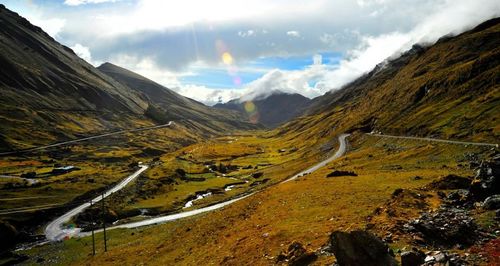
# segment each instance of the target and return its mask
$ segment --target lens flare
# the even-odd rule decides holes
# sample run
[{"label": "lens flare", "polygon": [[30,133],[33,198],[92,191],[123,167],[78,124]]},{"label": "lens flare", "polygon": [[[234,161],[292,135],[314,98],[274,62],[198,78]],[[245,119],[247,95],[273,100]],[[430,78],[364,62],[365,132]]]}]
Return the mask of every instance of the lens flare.
[{"label": "lens flare", "polygon": [[240,86],[242,83],[242,81],[240,77],[238,76],[237,76],[233,78],[233,82],[236,86]]},{"label": "lens flare", "polygon": [[233,58],[230,53],[226,52],[225,51],[222,55],[222,59],[223,63],[227,65],[231,65],[233,62]]},{"label": "lens flare", "polygon": [[256,110],[256,108],[253,102],[249,101],[247,101],[246,103],[245,101],[244,108],[247,113],[254,113]]}]

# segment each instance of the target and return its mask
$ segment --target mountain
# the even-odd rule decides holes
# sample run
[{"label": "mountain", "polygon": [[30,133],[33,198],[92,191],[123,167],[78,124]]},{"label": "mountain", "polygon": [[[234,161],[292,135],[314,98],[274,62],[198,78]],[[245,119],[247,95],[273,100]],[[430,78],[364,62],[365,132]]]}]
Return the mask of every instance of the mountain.
[{"label": "mountain", "polygon": [[221,103],[215,105],[214,107],[224,109],[236,110],[246,115],[251,120],[256,121],[268,127],[273,128],[278,126],[302,114],[312,100],[299,94],[290,94],[278,91],[266,97],[258,97],[251,101],[244,101],[240,99],[235,99],[223,104]]},{"label": "mountain", "polygon": [[[220,134],[222,130],[248,129],[257,127],[246,121],[240,114],[207,107],[168,90],[155,83],[126,70],[108,71],[112,77],[97,69],[77,56],[72,49],[60,44],[38,27],[33,25],[26,19],[0,5],[0,151],[19,149],[121,129],[133,128],[157,124],[173,120],[184,121],[187,127],[191,126],[197,135]],[[104,65],[102,70],[111,69],[110,65]]]},{"label": "mountain", "polygon": [[307,116],[280,128],[280,134],[299,129],[305,137],[323,137],[342,132],[362,131],[367,132],[374,130],[389,134],[423,136],[429,136],[441,138],[497,142],[500,136],[500,85],[500,19],[496,18],[483,23],[469,31],[453,37],[445,36],[432,45],[426,46],[416,45],[396,59],[379,64],[375,69],[340,89],[314,99],[306,112]]},{"label": "mountain", "polygon": [[120,83],[134,90],[156,106],[159,107],[155,112],[161,114],[161,118],[168,121],[182,121],[191,127],[201,129],[199,130],[215,133],[229,129],[255,129],[257,126],[248,122],[248,119],[241,114],[237,112],[209,107],[192,99],[182,96],[175,92],[161,85],[138,74],[110,63],[105,63],[98,67],[98,69]]}]

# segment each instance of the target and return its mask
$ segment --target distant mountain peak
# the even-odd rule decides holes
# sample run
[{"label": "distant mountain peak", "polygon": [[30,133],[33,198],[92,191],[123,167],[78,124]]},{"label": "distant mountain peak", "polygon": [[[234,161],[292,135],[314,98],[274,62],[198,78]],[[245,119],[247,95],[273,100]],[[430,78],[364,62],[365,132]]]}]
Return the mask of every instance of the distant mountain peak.
[{"label": "distant mountain peak", "polygon": [[[311,100],[303,95],[295,93],[290,93],[279,90],[273,90],[268,93],[261,94],[255,97],[249,98],[241,97],[243,98],[234,99],[224,104],[217,104],[213,107],[227,109],[236,110],[247,116],[252,121],[258,122],[268,127],[275,127],[287,122],[296,117],[301,115],[308,106]],[[248,102],[252,102],[254,107],[250,111],[244,106]]]}]

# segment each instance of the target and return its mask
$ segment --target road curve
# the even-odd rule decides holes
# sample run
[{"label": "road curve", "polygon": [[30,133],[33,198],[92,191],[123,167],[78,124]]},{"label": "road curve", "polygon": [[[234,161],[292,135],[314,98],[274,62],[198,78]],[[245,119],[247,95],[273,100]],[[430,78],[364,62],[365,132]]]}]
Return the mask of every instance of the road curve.
[{"label": "road curve", "polygon": [[339,143],[339,148],[334,155],[323,161],[289,178],[281,183],[285,183],[295,179],[306,174],[308,174],[315,171],[329,163],[345,154],[347,150],[347,143],[346,138],[351,134],[343,134],[338,137]]},{"label": "road curve", "polygon": [[[89,201],[71,210],[59,217],[54,220],[47,225],[45,229],[45,234],[46,238],[50,241],[58,241],[63,239],[67,237],[71,237],[76,235],[80,232],[81,228],[63,228],[63,224],[69,221],[73,217],[80,213],[91,205]],[[139,169],[135,172],[110,189],[104,193],[104,199],[110,195],[115,192],[119,191],[136,178],[149,167],[145,165],[141,165]],[[94,204],[102,200],[102,196],[95,197],[97,198],[92,199],[92,203]]]},{"label": "road curve", "polygon": [[499,144],[491,143],[473,142],[457,141],[441,139],[432,138],[418,137],[403,136],[389,135],[367,133],[367,135],[372,136],[388,138],[405,139],[418,140],[427,141],[438,142],[454,144],[466,145],[485,146],[497,147],[498,149]]},{"label": "road curve", "polygon": [[166,124],[159,125],[155,126],[139,128],[127,130],[122,130],[94,136],[77,139],[68,141],[60,142],[48,145],[37,147],[20,150],[5,152],[1,152],[0,155],[1,156],[9,155],[14,154],[25,153],[34,151],[41,150],[54,147],[70,144],[84,141],[89,140],[121,134],[129,132],[136,132],[155,129],[172,126],[171,125],[175,122],[171,121]]},{"label": "road curve", "polygon": [[[234,203],[250,196],[258,192],[256,192],[249,194],[226,201],[199,209],[184,212],[162,216],[131,223],[123,224],[106,228],[108,230],[116,229],[121,228],[133,228],[163,223],[170,221],[176,220],[219,209],[226,206]],[[330,162],[344,155],[347,150],[347,143],[346,138],[350,134],[341,134],[338,138],[340,144],[338,149],[334,155],[319,163],[293,176],[282,182],[283,183],[290,181],[299,177],[305,173],[310,173],[315,171],[324,166]],[[91,234],[90,232],[78,232],[76,236],[82,237],[87,236]],[[103,230],[97,230],[94,232],[99,232]]]}]

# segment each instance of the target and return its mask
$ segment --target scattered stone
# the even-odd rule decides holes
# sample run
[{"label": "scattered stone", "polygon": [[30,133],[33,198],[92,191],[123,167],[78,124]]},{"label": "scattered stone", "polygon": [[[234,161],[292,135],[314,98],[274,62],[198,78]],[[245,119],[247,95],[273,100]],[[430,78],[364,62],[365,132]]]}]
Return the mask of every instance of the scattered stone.
[{"label": "scattered stone", "polygon": [[445,251],[429,251],[431,252],[427,252],[424,261],[424,263],[419,265],[427,266],[446,265],[452,266],[467,265],[463,259],[458,254],[454,253],[449,254]]},{"label": "scattered stone", "polygon": [[482,162],[478,169],[476,170],[476,174],[472,183],[470,187],[470,191],[474,199],[481,201],[492,195],[500,194],[500,162],[498,159],[490,162]]},{"label": "scattered stone", "polygon": [[420,217],[409,222],[409,226],[404,227],[413,230],[421,235],[427,244],[438,245],[447,247],[451,247],[457,244],[466,245],[472,245],[478,236],[477,226],[471,217],[469,216],[467,211],[461,209],[442,206],[438,211],[431,213],[427,212],[422,214]]},{"label": "scattered stone", "polygon": [[358,176],[357,174],[351,171],[344,171],[340,170],[336,170],[332,172],[327,175],[327,177],[331,177],[346,176]]},{"label": "scattered stone", "polygon": [[306,248],[300,243],[295,241],[288,247],[287,252],[282,252],[277,256],[276,261],[279,263],[286,262],[290,265],[294,266],[305,265],[309,265],[317,259],[317,255],[314,252],[306,250]]},{"label": "scattered stone", "polygon": [[419,266],[423,264],[426,257],[424,253],[420,251],[409,251],[401,253],[401,265],[404,266]]},{"label": "scattered stone", "polygon": [[494,195],[485,199],[482,205],[484,209],[489,210],[495,210],[500,209],[500,195]]},{"label": "scattered stone", "polygon": [[347,232],[335,231],[330,236],[330,242],[329,244],[336,258],[339,265],[344,266],[371,265],[375,266],[379,265],[384,266],[397,265],[396,260],[389,254],[387,245],[385,244],[378,238],[372,234],[366,231],[357,230],[349,233]]}]

